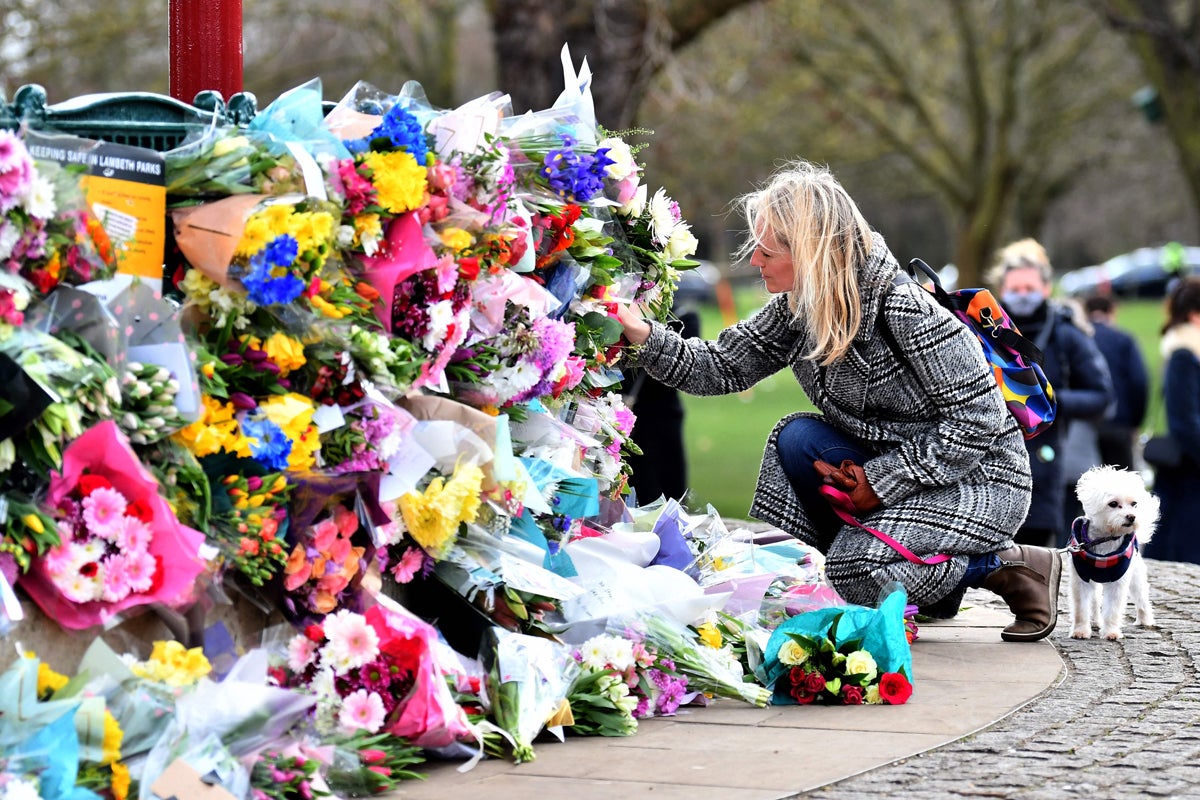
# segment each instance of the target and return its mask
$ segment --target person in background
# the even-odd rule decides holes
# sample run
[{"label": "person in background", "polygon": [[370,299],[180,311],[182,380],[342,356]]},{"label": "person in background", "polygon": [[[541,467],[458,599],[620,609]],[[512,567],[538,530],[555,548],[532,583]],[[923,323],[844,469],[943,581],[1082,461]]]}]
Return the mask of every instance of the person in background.
[{"label": "person in background", "polygon": [[1134,445],[1146,415],[1149,380],[1148,371],[1136,338],[1115,325],[1116,305],[1114,300],[1107,296],[1090,296],[1085,302],[1085,309],[1093,328],[1093,337],[1109,368],[1116,396],[1116,403],[1114,413],[1096,423],[1100,459],[1102,463],[1134,470]]},{"label": "person in background", "polygon": [[1152,558],[1200,563],[1200,538],[1197,534],[1197,521],[1200,517],[1200,427],[1200,277],[1181,277],[1166,300],[1167,320],[1162,330],[1161,349],[1163,357],[1163,396],[1168,434],[1181,446],[1182,462],[1176,467],[1157,467],[1153,487],[1160,500],[1160,517],[1154,539],[1146,546],[1145,555]]},{"label": "person in background", "polygon": [[1109,368],[1116,399],[1111,414],[1096,421],[1077,419],[1071,421],[1064,446],[1064,469],[1066,477],[1062,523],[1058,538],[1059,546],[1066,546],[1073,520],[1084,513],[1076,495],[1074,487],[1080,476],[1093,465],[1106,464],[1132,470],[1134,466],[1134,446],[1146,413],[1149,378],[1145,362],[1135,337],[1115,326],[1116,303],[1112,297],[1105,295],[1092,295],[1085,300],[1084,307],[1094,340]]},{"label": "person in background", "polygon": [[1076,318],[1070,309],[1051,300],[1053,271],[1045,249],[1033,239],[1022,239],[999,250],[989,277],[1005,310],[1023,335],[1037,345],[1043,353],[1043,370],[1053,389],[1057,404],[1057,414],[1054,424],[1037,436],[1025,442],[1032,470],[1033,492],[1029,512],[1014,539],[1019,543],[1044,546],[1056,543],[1060,537],[1067,480],[1062,457],[1068,429],[1074,419],[1098,420],[1108,412],[1114,399],[1113,385],[1104,357],[1086,329],[1086,320]]},{"label": "person in background", "polygon": [[945,618],[956,614],[967,587],[982,588],[1001,596],[1016,619],[1000,633],[1005,641],[1032,641],[1046,637],[1056,625],[1061,562],[1053,549],[1013,544],[1012,536],[1026,515],[1031,489],[1029,462],[1017,421],[1009,412],[975,335],[917,283],[900,281],[900,268],[881,235],[871,229],[851,197],[827,169],[799,159],[781,166],[763,187],[738,199],[750,233],[741,250],[773,296],[758,313],[723,330],[715,340],[688,339],[624,304],[616,310],[629,344],[622,357],[663,383],[698,396],[737,393],[782,370],[788,369],[820,413],[793,412],[777,424],[767,440],[750,514],[811,545],[825,555],[825,576],[846,602],[874,606],[885,589],[899,582],[911,603]]},{"label": "person in background", "polygon": [[[660,382],[638,369],[627,370],[623,386],[624,400],[636,417],[630,437],[642,451],[642,455],[629,455],[626,460],[631,469],[630,483],[636,493],[636,501],[643,506],[663,497],[682,501],[689,487],[684,432],[685,410],[678,390]],[[696,309],[677,303],[674,309],[676,316],[672,328],[685,338],[700,336],[700,315]]]}]

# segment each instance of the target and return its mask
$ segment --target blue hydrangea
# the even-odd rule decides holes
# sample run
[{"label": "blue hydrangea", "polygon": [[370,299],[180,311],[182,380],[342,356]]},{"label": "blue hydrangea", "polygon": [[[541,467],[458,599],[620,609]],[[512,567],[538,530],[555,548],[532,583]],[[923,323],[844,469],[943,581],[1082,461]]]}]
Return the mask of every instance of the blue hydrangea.
[{"label": "blue hydrangea", "polygon": [[541,173],[553,191],[560,197],[569,202],[584,203],[603,191],[606,167],[616,162],[608,156],[608,148],[599,148],[593,153],[581,152],[575,148],[576,142],[573,137],[562,135],[563,147],[549,152],[545,157]]},{"label": "blue hydrangea", "polygon": [[248,418],[241,422],[241,428],[244,435],[256,441],[251,443],[250,448],[252,457],[261,464],[272,470],[286,470],[293,443],[280,427],[270,420],[265,418],[258,419]]}]

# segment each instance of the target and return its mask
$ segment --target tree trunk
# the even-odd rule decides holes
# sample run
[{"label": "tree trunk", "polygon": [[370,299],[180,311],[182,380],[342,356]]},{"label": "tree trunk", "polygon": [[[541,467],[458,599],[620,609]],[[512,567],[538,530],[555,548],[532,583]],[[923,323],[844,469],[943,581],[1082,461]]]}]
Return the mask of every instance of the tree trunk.
[{"label": "tree trunk", "polygon": [[1175,12],[1184,10],[1165,0],[1101,0],[1097,5],[1113,27],[1127,35],[1147,78],[1159,94],[1168,133],[1176,148],[1181,166],[1192,194],[1195,208],[1200,212],[1200,21],[1197,17],[1200,11],[1195,4],[1189,6],[1189,19],[1177,20]]},{"label": "tree trunk", "polygon": [[560,54],[564,43],[568,44],[576,70],[586,56],[593,75],[592,93],[598,123],[610,130],[621,130],[632,126],[651,79],[664,64],[672,49],[686,44],[709,25],[736,8],[755,0],[675,0],[579,0],[567,4],[547,3],[542,0],[492,0],[488,3],[496,39],[499,84],[511,94],[515,113],[550,107],[564,88]]}]

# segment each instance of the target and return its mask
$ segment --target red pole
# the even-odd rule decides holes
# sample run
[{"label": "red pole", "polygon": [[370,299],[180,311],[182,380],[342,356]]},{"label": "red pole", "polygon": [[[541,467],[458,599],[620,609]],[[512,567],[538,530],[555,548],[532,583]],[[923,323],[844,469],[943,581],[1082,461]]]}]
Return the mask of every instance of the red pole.
[{"label": "red pole", "polygon": [[171,96],[186,103],[192,103],[197,93],[206,90],[218,90],[226,100],[243,89],[242,0],[169,0],[169,40],[170,62],[169,91]]}]

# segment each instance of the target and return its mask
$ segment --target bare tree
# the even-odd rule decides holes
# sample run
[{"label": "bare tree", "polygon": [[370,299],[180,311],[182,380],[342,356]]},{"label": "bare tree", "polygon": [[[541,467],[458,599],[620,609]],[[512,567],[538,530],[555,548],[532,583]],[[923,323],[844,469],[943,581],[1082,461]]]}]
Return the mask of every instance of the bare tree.
[{"label": "bare tree", "polygon": [[1200,210],[1200,1],[1174,2],[1170,0],[1090,0],[1089,4],[1101,12],[1110,25],[1128,39],[1147,79],[1157,92],[1166,128],[1176,148],[1196,206]]},{"label": "bare tree", "polygon": [[[954,259],[963,281],[978,284],[983,268],[1006,232],[1035,236],[1052,201],[1066,192],[1086,167],[1104,158],[1104,138],[1073,135],[1115,101],[1107,49],[1093,47],[1103,28],[1077,8],[1016,0],[993,0],[968,3],[946,0],[933,8],[929,2],[791,5],[794,15],[784,50],[819,83],[809,98],[873,136],[910,165],[913,178],[931,188],[953,219]],[[1016,207],[1019,227],[1008,226]]]},{"label": "bare tree", "polygon": [[548,108],[563,89],[560,54],[563,44],[569,44],[576,63],[586,56],[594,74],[593,93],[598,121],[611,130],[632,126],[651,79],[675,49],[685,46],[710,25],[730,12],[756,0],[582,0],[561,4],[530,0],[488,0],[495,35],[500,84],[512,94],[517,110]]}]

